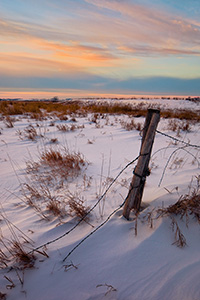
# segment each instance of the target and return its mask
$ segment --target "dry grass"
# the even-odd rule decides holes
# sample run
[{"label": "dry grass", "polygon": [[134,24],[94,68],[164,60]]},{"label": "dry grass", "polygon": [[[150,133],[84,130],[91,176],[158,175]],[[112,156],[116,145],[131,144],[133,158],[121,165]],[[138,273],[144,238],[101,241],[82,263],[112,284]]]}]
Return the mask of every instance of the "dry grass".
[{"label": "dry grass", "polygon": [[72,122],[77,122],[76,117],[74,116],[72,116],[70,120]]},{"label": "dry grass", "polygon": [[[50,148],[44,150],[39,156],[39,162],[37,162],[30,160],[26,163],[27,167],[27,177],[26,182],[21,187],[25,203],[30,206],[43,218],[47,220],[53,215],[59,218],[63,218],[67,215],[66,206],[67,206],[64,188],[66,191],[69,182],[81,174],[82,168],[87,166],[87,163],[84,158],[80,153],[70,152],[65,148],[60,149],[58,148]],[[87,178],[87,176],[83,176],[83,188],[87,188],[91,183],[91,178]],[[78,208],[82,208],[80,204]]]},{"label": "dry grass", "polygon": [[25,244],[31,244],[32,240],[19,229],[19,228],[9,221],[4,212],[2,210],[1,215],[2,219],[5,224],[6,224],[8,229],[10,233],[10,237],[4,237],[2,232],[1,231],[0,239],[0,243],[1,247],[0,252],[0,269],[4,269],[8,268],[12,263],[12,268],[19,268],[20,270],[28,268],[32,268],[34,265],[35,260],[35,256],[34,255],[29,253],[25,249]]},{"label": "dry grass", "polygon": [[58,139],[57,138],[54,138],[50,139],[50,142],[53,144],[57,144],[58,143]]},{"label": "dry grass", "polygon": [[[27,269],[34,268],[35,264],[36,258],[32,251],[34,241],[19,228],[9,220],[1,205],[0,215],[1,217],[1,221],[7,228],[6,236],[3,235],[3,231],[4,227],[0,230],[0,269],[2,269],[2,272],[9,272],[16,277],[13,277],[4,275],[4,277],[7,281],[6,288],[9,289],[13,289],[16,285],[16,278],[23,288],[25,270]],[[47,253],[43,250],[41,251],[35,251],[43,256],[48,257]],[[0,292],[0,299],[6,299],[6,294]]]},{"label": "dry grass", "polygon": [[[0,101],[0,112],[4,115],[20,115],[24,114],[29,113],[35,114],[41,116],[41,112],[52,113],[56,112],[66,120],[67,115],[75,115],[84,116],[89,113],[98,114],[124,114],[133,116],[137,117],[146,115],[147,108],[152,108],[151,104],[147,107],[143,102],[134,105],[121,103],[89,102],[79,101],[75,101],[67,101],[63,103],[59,102],[47,101]],[[163,110],[160,115],[165,118],[177,118],[183,120],[191,120],[200,121],[200,116],[198,111],[184,110]]]},{"label": "dry grass", "polygon": [[184,163],[184,159],[181,157],[175,157],[172,162],[169,168],[170,169],[177,169],[182,167]]},{"label": "dry grass", "polygon": [[179,247],[184,247],[186,244],[186,240],[180,229],[178,223],[174,217],[179,216],[181,220],[185,220],[187,228],[188,226],[190,217],[192,217],[200,223],[200,175],[196,177],[196,187],[188,194],[184,196],[180,197],[180,198],[176,203],[165,208],[158,209],[156,212],[157,212],[157,218],[161,217],[168,216],[171,218],[172,231],[175,232],[175,240],[174,244],[178,246]]},{"label": "dry grass", "polygon": [[88,142],[86,143],[91,144],[93,144],[95,142],[93,141],[89,139],[88,138]]},{"label": "dry grass", "polygon": [[49,125],[51,127],[55,126],[55,121],[51,121]]},{"label": "dry grass", "polygon": [[[10,259],[6,253],[1,248],[0,250],[0,269],[2,269],[7,268],[10,261]],[[0,237],[0,244],[4,245],[6,243],[3,241],[3,237]]]},{"label": "dry grass", "polygon": [[[26,203],[31,207],[44,219],[49,220],[49,215],[53,215],[57,217],[62,218],[66,216],[66,212],[65,208],[66,204],[62,197],[50,190],[50,189],[46,184],[46,182],[40,181],[35,181],[31,183],[25,183],[23,186],[23,193],[25,200]],[[38,178],[35,179],[38,180]]]},{"label": "dry grass", "polygon": [[187,120],[180,120],[174,119],[170,119],[168,122],[168,124],[167,128],[172,131],[175,132],[177,132],[177,136],[180,136],[180,132],[182,131],[187,132],[191,131],[191,122]]},{"label": "dry grass", "polygon": [[42,196],[39,191],[37,186],[34,186],[27,183],[26,182],[23,186],[23,192],[26,191],[30,194],[29,195],[28,197],[26,192],[27,202],[29,205],[34,207],[35,206],[34,202],[42,198]]},{"label": "dry grass", "polygon": [[[88,214],[89,207],[85,206],[84,202],[85,202],[83,198],[81,198],[80,193],[76,193],[72,194],[72,193],[68,191],[65,196],[63,193],[63,187],[62,190],[61,195],[58,194],[60,187],[55,181],[51,186],[46,184],[46,180],[33,176],[33,180],[31,182],[23,184],[23,192],[25,203],[33,208],[41,217],[47,219],[45,220],[50,220],[52,215],[60,220],[60,219],[65,218],[68,214],[72,217],[76,216],[79,220],[83,218]],[[84,190],[90,187],[92,178],[85,175],[83,177],[83,190]],[[87,222],[87,217],[85,221]]]},{"label": "dry grass", "polygon": [[148,224],[150,228],[153,228],[154,222],[160,218],[166,217],[170,219],[172,232],[174,233],[174,241],[172,244],[178,247],[182,248],[187,245],[186,239],[180,228],[178,221],[179,216],[180,220],[185,222],[186,227],[189,227],[189,223],[193,217],[200,225],[200,175],[196,177],[196,186],[190,189],[189,193],[184,196],[180,197],[180,199],[174,204],[167,207],[158,208],[154,207],[153,209],[143,213],[141,212],[138,214],[136,211],[133,218],[134,223],[134,227],[135,235],[137,235],[137,231],[138,219],[143,223]]},{"label": "dry grass", "polygon": [[73,268],[73,269],[77,270],[78,268],[78,266],[73,264],[73,262],[68,263],[70,264],[65,264],[64,267],[65,272],[66,272]]},{"label": "dry grass", "polygon": [[26,170],[27,174],[34,173],[38,172],[40,167],[40,163],[36,162],[32,160],[28,160],[30,161],[26,161]]},{"label": "dry grass", "polygon": [[59,200],[55,199],[51,199],[47,204],[47,208],[54,216],[63,217],[66,215],[65,207],[65,203],[62,202],[62,204]]},{"label": "dry grass", "polygon": [[198,194],[194,193],[194,194],[190,196],[188,195],[185,196],[180,198],[176,203],[166,208],[159,209],[158,212],[160,215],[161,216],[171,215],[180,216],[181,219],[185,218],[186,220],[186,224],[188,224],[189,220],[189,216],[192,216],[196,218],[199,223],[200,223],[200,194]]},{"label": "dry grass", "polygon": [[[64,218],[68,215],[73,217],[75,216],[81,219],[87,215],[89,208],[84,205],[84,199],[80,197],[78,193],[73,194],[69,192],[65,195],[63,193],[63,188],[61,195],[58,194],[60,186],[56,184],[56,182],[53,183],[52,186],[46,184],[46,182],[43,177],[43,179],[39,179],[33,176],[33,181],[24,184],[22,189],[25,203],[35,210],[41,217],[47,220],[50,220],[50,216],[54,216],[60,219]],[[87,189],[91,183],[91,177],[83,176],[83,189]]]},{"label": "dry grass", "polygon": [[174,233],[174,242],[171,244],[176,246],[182,248],[186,246],[187,245],[185,236],[183,234],[176,219],[177,215],[181,215],[181,213],[178,209],[177,214],[174,212],[177,210],[172,209],[173,206],[176,207],[176,205],[175,205],[165,208],[160,208],[158,209],[154,208],[153,210],[149,211],[142,216],[142,220],[140,217],[140,214],[135,213],[135,215],[133,219],[134,223],[135,224],[133,228],[135,232],[135,237],[137,234],[137,227],[138,219],[140,219],[142,223],[147,223],[149,227],[153,229],[154,225],[154,223],[157,219],[167,217],[170,219],[172,232]]},{"label": "dry grass", "polygon": [[46,150],[41,154],[40,159],[40,165],[44,164],[50,167],[55,175],[56,177],[56,174],[62,177],[63,178],[67,179],[70,177],[72,178],[78,176],[83,166],[86,166],[86,162],[84,158],[79,152],[77,153],[70,153],[66,148],[62,151],[58,150],[51,149],[47,150]]},{"label": "dry grass", "polygon": [[100,118],[100,114],[99,113],[96,113],[92,114],[92,115],[90,119],[90,123],[91,122],[96,124]]},{"label": "dry grass", "polygon": [[126,131],[136,130],[141,131],[142,127],[140,123],[135,123],[134,119],[133,118],[129,121],[122,121],[120,122],[123,129],[128,130]]},{"label": "dry grass", "polygon": [[0,112],[4,115],[22,115],[27,113],[36,114],[41,114],[41,111],[45,111],[48,113],[53,113],[57,112],[63,115],[67,115],[69,113],[76,113],[79,109],[80,111],[80,103],[75,101],[69,101],[65,103],[55,103],[51,101],[0,101]]},{"label": "dry grass", "polygon": [[33,125],[30,124],[29,126],[24,129],[24,137],[33,141],[35,141],[38,135],[36,130]]},{"label": "dry grass", "polygon": [[59,120],[63,121],[67,121],[68,120],[68,116],[63,113],[59,113],[58,115],[57,113],[57,118],[58,116]]},{"label": "dry grass", "polygon": [[84,190],[86,190],[91,187],[92,180],[92,176],[87,176],[85,173],[83,176],[83,184]]},{"label": "dry grass", "polygon": [[59,131],[67,132],[74,131],[78,129],[83,129],[84,127],[84,125],[78,125],[80,126],[72,124],[70,125],[64,124],[60,124],[55,127],[57,127]]},{"label": "dry grass", "polygon": [[107,291],[105,293],[104,297],[105,297],[110,293],[112,292],[116,292],[118,290],[111,285],[109,284],[104,283],[106,284],[99,284],[95,287],[97,288],[102,287],[106,287]]},{"label": "dry grass", "polygon": [[166,110],[161,112],[161,116],[168,119],[169,118],[176,118],[182,120],[192,120],[198,122],[200,121],[200,116],[198,111],[195,111],[183,109],[184,110]]},{"label": "dry grass", "polygon": [[60,124],[56,126],[59,131],[65,132],[69,131],[69,127],[65,124]]},{"label": "dry grass", "polygon": [[17,132],[16,132],[21,140],[27,139],[32,141],[36,141],[36,139],[40,136],[42,136],[38,134],[36,129],[35,128],[32,124],[28,125],[23,131],[21,130],[17,130]]},{"label": "dry grass", "polygon": [[[172,131],[174,132],[180,130],[179,125],[179,124],[178,120],[174,119],[170,119],[168,122],[168,124],[167,128]],[[179,136],[179,133],[178,134]]]},{"label": "dry grass", "polygon": [[49,150],[47,150],[41,154],[41,160],[43,163],[51,165],[52,164],[59,164],[59,165],[63,163],[64,158],[62,153],[60,151],[51,149]]},{"label": "dry grass", "polygon": [[37,113],[31,112],[30,114],[30,118],[35,120],[38,121],[42,121],[47,119],[47,114],[45,112],[41,111]]},{"label": "dry grass", "polygon": [[47,194],[45,190],[46,189],[42,187],[42,184],[41,184],[33,182],[31,183],[25,183],[22,185],[21,186],[21,190],[24,198],[23,202],[32,208],[36,213],[38,215],[43,219],[45,220],[49,220],[49,217],[47,213],[46,212],[46,205],[47,207],[48,202],[46,198]]},{"label": "dry grass", "polygon": [[29,252],[25,251],[23,245],[18,241],[13,240],[12,242],[12,246],[10,250],[12,254],[12,255],[19,264],[23,269],[28,268],[33,268],[36,259],[34,255],[31,253],[27,253]]},{"label": "dry grass", "polygon": [[67,203],[69,207],[69,213],[71,216],[75,216],[79,219],[83,219],[84,217],[84,221],[88,222],[88,218],[89,216],[87,215],[89,210],[89,207],[86,207],[84,204],[85,201],[82,199],[80,197],[77,193],[73,194],[72,193],[68,193],[67,198],[68,198],[68,202]]},{"label": "dry grass", "polygon": [[[183,196],[181,196],[179,200],[174,204],[169,206],[170,207],[160,209],[157,211],[160,216],[171,215],[178,215],[182,218],[181,219],[185,218],[186,220],[187,225],[189,216],[193,216],[200,224],[200,175],[197,176],[195,176],[196,183],[195,187],[190,187],[189,193]],[[192,181],[191,184],[192,186]]]},{"label": "dry grass", "polygon": [[180,248],[182,248],[186,246],[187,245],[186,240],[182,232],[181,231],[177,221],[176,222],[175,218],[172,218],[172,224],[171,222],[172,228],[173,233],[174,231],[174,236],[175,242],[174,240],[173,245],[175,245]]},{"label": "dry grass", "polygon": [[[0,209],[3,210],[0,212],[3,224],[4,222],[8,229],[8,231],[5,238],[1,230],[0,235],[0,268],[4,271],[15,272],[14,274],[17,278],[23,287],[24,281],[24,274],[25,270],[34,267],[36,258],[33,253],[30,252],[30,250],[33,246],[33,241],[25,234],[15,225],[11,222],[10,222],[2,208]],[[6,288],[11,289],[15,287],[15,281],[9,276],[4,275],[4,277],[7,281]],[[0,293],[0,299],[6,299],[6,294]]]},{"label": "dry grass", "polygon": [[4,120],[4,124],[5,124],[7,128],[13,128],[14,126],[14,122],[17,120],[13,117],[11,117],[8,115],[6,116],[5,116]]}]

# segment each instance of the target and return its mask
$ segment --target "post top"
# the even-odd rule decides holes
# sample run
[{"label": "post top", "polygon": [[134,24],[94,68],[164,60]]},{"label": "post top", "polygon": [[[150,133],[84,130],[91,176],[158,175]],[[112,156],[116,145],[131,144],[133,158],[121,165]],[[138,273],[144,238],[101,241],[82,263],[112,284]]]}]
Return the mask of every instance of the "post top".
[{"label": "post top", "polygon": [[160,114],[160,110],[159,109],[155,109],[149,108],[148,111],[150,113],[156,113]]}]

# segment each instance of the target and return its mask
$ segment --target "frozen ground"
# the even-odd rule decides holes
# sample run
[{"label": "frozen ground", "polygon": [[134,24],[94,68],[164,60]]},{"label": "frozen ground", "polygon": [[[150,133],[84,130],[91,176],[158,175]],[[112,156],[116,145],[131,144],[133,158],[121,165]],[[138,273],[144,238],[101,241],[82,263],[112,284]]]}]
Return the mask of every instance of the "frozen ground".
[{"label": "frozen ground", "polygon": [[[169,217],[153,220],[153,229],[148,222],[148,213],[155,209],[175,203],[181,196],[191,192],[196,186],[199,173],[200,153],[198,148],[187,146],[157,133],[153,147],[151,163],[151,173],[147,180],[142,201],[148,205],[140,214],[137,221],[137,235],[135,234],[136,222],[127,220],[122,217],[122,209],[116,212],[108,222],[86,240],[63,262],[64,258],[72,249],[78,243],[104,221],[125,200],[135,164],[128,167],[111,187],[106,195],[92,212],[87,222],[83,222],[70,233],[39,251],[45,250],[49,257],[37,253],[34,267],[23,270],[10,268],[11,261],[7,267],[0,270],[0,292],[7,294],[7,300],[25,299],[36,300],[93,300],[101,299],[136,300],[154,300],[167,299],[196,300],[200,299],[200,287],[199,283],[200,271],[200,227],[197,221],[189,216],[188,224],[177,215],[176,219],[188,245],[181,249],[173,244],[174,238]],[[1,215],[0,220],[2,240],[12,239],[17,235],[20,240],[22,235],[19,229],[32,240],[32,244],[24,244],[25,249],[31,249],[46,243],[64,234],[78,222],[78,218],[72,213],[68,213],[68,205],[69,195],[82,201],[85,207],[92,207],[111,182],[128,163],[138,156],[141,142],[140,132],[136,130],[128,131],[121,125],[132,120],[126,116],[101,116],[94,120],[94,115],[76,117],[76,122],[70,118],[64,121],[55,118],[37,121],[28,117],[16,117],[13,128],[7,128],[4,120],[0,121],[1,134],[0,139],[0,168]],[[41,182],[35,182],[37,178],[27,173],[27,162],[38,162],[41,154],[50,149],[80,153],[87,163],[76,178],[59,183],[57,177],[53,183],[47,179],[45,184],[56,200],[67,204],[64,208],[66,213],[63,217],[54,215],[45,208],[44,199],[40,199],[42,212],[49,217],[47,221],[26,202],[27,191],[23,188],[25,183],[40,188]],[[190,123],[190,131],[173,132],[169,126],[169,120],[161,119],[158,130],[191,144],[200,145],[200,123]],[[196,103],[182,101],[156,100],[161,109],[169,107],[199,109]],[[36,129],[37,135],[34,142],[25,135],[25,130],[31,125]],[[73,124],[76,130],[60,131],[57,126],[63,124],[70,128]],[[144,118],[134,118],[135,123],[144,124]],[[45,170],[39,169],[37,176]]]}]

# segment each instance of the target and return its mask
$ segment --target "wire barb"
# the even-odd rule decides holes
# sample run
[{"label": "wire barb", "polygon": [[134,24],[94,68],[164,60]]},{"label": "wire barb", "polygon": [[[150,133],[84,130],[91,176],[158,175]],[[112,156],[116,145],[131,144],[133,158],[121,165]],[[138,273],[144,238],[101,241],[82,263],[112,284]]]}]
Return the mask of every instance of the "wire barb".
[{"label": "wire barb", "polygon": [[[101,195],[97,201],[92,207],[92,208],[88,210],[87,214],[84,215],[72,228],[60,236],[39,246],[38,247],[31,250],[28,254],[38,250],[39,249],[51,244],[61,239],[73,231],[95,208],[105,196],[112,186],[123,172],[131,165],[138,160],[140,156],[144,156],[150,154],[148,153],[141,154],[141,152],[137,157],[127,164],[118,174],[113,180],[102,195]],[[77,248],[88,238],[93,234],[100,228],[105,224],[108,222],[108,221],[119,209],[123,207],[126,201],[128,196],[127,196],[121,205],[117,208],[108,216],[106,220],[97,227],[89,234],[78,243],[67,255],[63,260],[63,262],[74,252],[76,248]],[[179,142],[188,146],[195,148],[200,148],[200,146],[198,145],[194,145],[176,138],[160,131],[156,129],[156,132],[177,142]],[[142,176],[138,174],[136,174],[133,170],[133,174],[140,177],[142,179],[140,180],[145,180],[149,173],[146,174]],[[166,166],[159,184],[160,185],[163,179],[165,171],[167,166]],[[182,149],[185,147],[182,147],[177,150]],[[132,190],[130,189],[129,193]],[[134,188],[133,186],[132,189]]]},{"label": "wire barb", "polygon": [[191,147],[196,148],[200,148],[200,145],[191,144],[188,142],[186,142],[184,141],[169,135],[158,130],[156,130],[156,132],[162,135],[174,140],[174,141],[179,142]]},{"label": "wire barb", "polygon": [[[60,236],[39,246],[31,250],[29,253],[33,253],[33,252],[38,250],[51,244],[61,239],[73,231],[94,209],[100,202],[105,196],[110,189],[111,187],[116,181],[123,172],[131,165],[139,159],[140,155],[138,155],[138,156],[126,165],[118,174],[112,181],[105,191],[99,198],[96,203],[92,206],[92,208],[88,210],[88,211],[73,227],[69,230]],[[116,211],[121,207],[124,205],[125,201],[124,201],[122,206],[119,207]],[[95,229],[94,231],[96,231]]]}]

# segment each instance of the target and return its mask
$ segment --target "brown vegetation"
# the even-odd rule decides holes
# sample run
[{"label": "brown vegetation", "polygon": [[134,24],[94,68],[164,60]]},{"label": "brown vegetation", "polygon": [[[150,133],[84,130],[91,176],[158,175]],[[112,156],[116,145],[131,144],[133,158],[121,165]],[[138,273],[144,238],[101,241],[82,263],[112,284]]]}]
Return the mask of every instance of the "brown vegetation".
[{"label": "brown vegetation", "polygon": [[60,176],[65,178],[66,179],[70,177],[74,177],[78,175],[82,167],[86,165],[86,163],[83,157],[79,152],[77,153],[70,153],[65,148],[63,152],[62,152],[58,150],[51,149],[47,150],[46,150],[41,154],[40,159],[40,164],[44,164],[50,166],[52,170],[50,170],[59,174],[56,175],[60,175]]},{"label": "brown vegetation", "polygon": [[[33,161],[32,159],[27,162],[27,173],[31,178],[27,177],[27,182],[21,185],[22,193],[24,197],[24,202],[33,208],[42,218],[49,219],[50,214],[60,218],[64,217],[73,210],[72,207],[73,204],[75,210],[75,203],[72,204],[69,212],[66,211],[67,202],[64,195],[59,194],[60,189],[65,185],[66,190],[69,181],[81,174],[82,168],[88,164],[80,153],[70,152],[65,148],[61,149],[57,148],[49,148],[40,153],[39,160],[38,162]],[[89,179],[85,176],[83,176],[83,187],[89,184]],[[81,208],[81,204],[79,200],[77,207]],[[78,216],[78,208],[76,213]]]},{"label": "brown vegetation", "polygon": [[86,218],[83,220],[87,221],[88,217],[87,215],[89,210],[89,207],[86,207],[84,204],[84,200],[79,197],[78,194],[74,194],[68,193],[68,199],[69,211],[70,215],[78,217],[78,219],[81,219]]},{"label": "brown vegetation", "polygon": [[7,128],[13,128],[14,126],[15,118],[14,117],[10,117],[8,114],[6,117],[5,115],[4,122]]},{"label": "brown vegetation", "polygon": [[[130,115],[136,117],[145,116],[147,108],[150,108],[152,107],[151,103],[148,107],[145,106],[143,102],[134,105],[121,103],[90,102],[78,101],[72,101],[61,102],[43,101],[0,101],[0,113],[6,116],[11,115],[21,115],[29,113],[36,119],[40,119],[44,117],[44,110],[47,113],[55,113],[59,116],[61,120],[66,120],[68,119],[67,115],[71,115],[75,120],[75,115],[84,116],[88,113],[99,114],[125,114]],[[163,110],[160,115],[165,118],[177,118],[183,120],[189,120],[200,121],[200,116],[198,111],[194,111],[184,109],[180,110]]]},{"label": "brown vegetation", "polygon": [[177,136],[179,136],[181,131],[188,132],[191,130],[191,122],[188,120],[182,120],[174,119],[170,119],[168,122],[168,129],[174,132],[177,132]]},{"label": "brown vegetation", "polygon": [[[34,265],[35,260],[35,256],[27,251],[26,249],[25,251],[25,243],[28,244],[32,243],[32,240],[19,229],[19,228],[9,221],[3,211],[1,212],[0,212],[2,220],[7,226],[9,230],[10,234],[10,238],[3,236],[3,234],[1,231],[0,238],[0,243],[1,247],[0,252],[0,269],[4,269],[9,267],[11,262],[14,268],[17,268],[23,270],[27,268],[32,268]],[[20,232],[20,238],[19,236],[16,232]]]},{"label": "brown vegetation", "polygon": [[185,218],[186,220],[186,224],[188,225],[189,220],[189,216],[192,216],[197,219],[197,220],[200,224],[200,194],[199,194],[195,192],[191,196],[187,195],[183,197],[182,197],[174,204],[166,208],[163,208],[158,210],[158,214],[161,216],[172,215],[176,216],[179,215],[181,219]]},{"label": "brown vegetation", "polygon": [[122,127],[123,128],[128,131],[135,130],[141,131],[142,126],[141,125],[140,123],[135,123],[134,119],[132,117],[131,121],[122,121],[120,122]]}]

